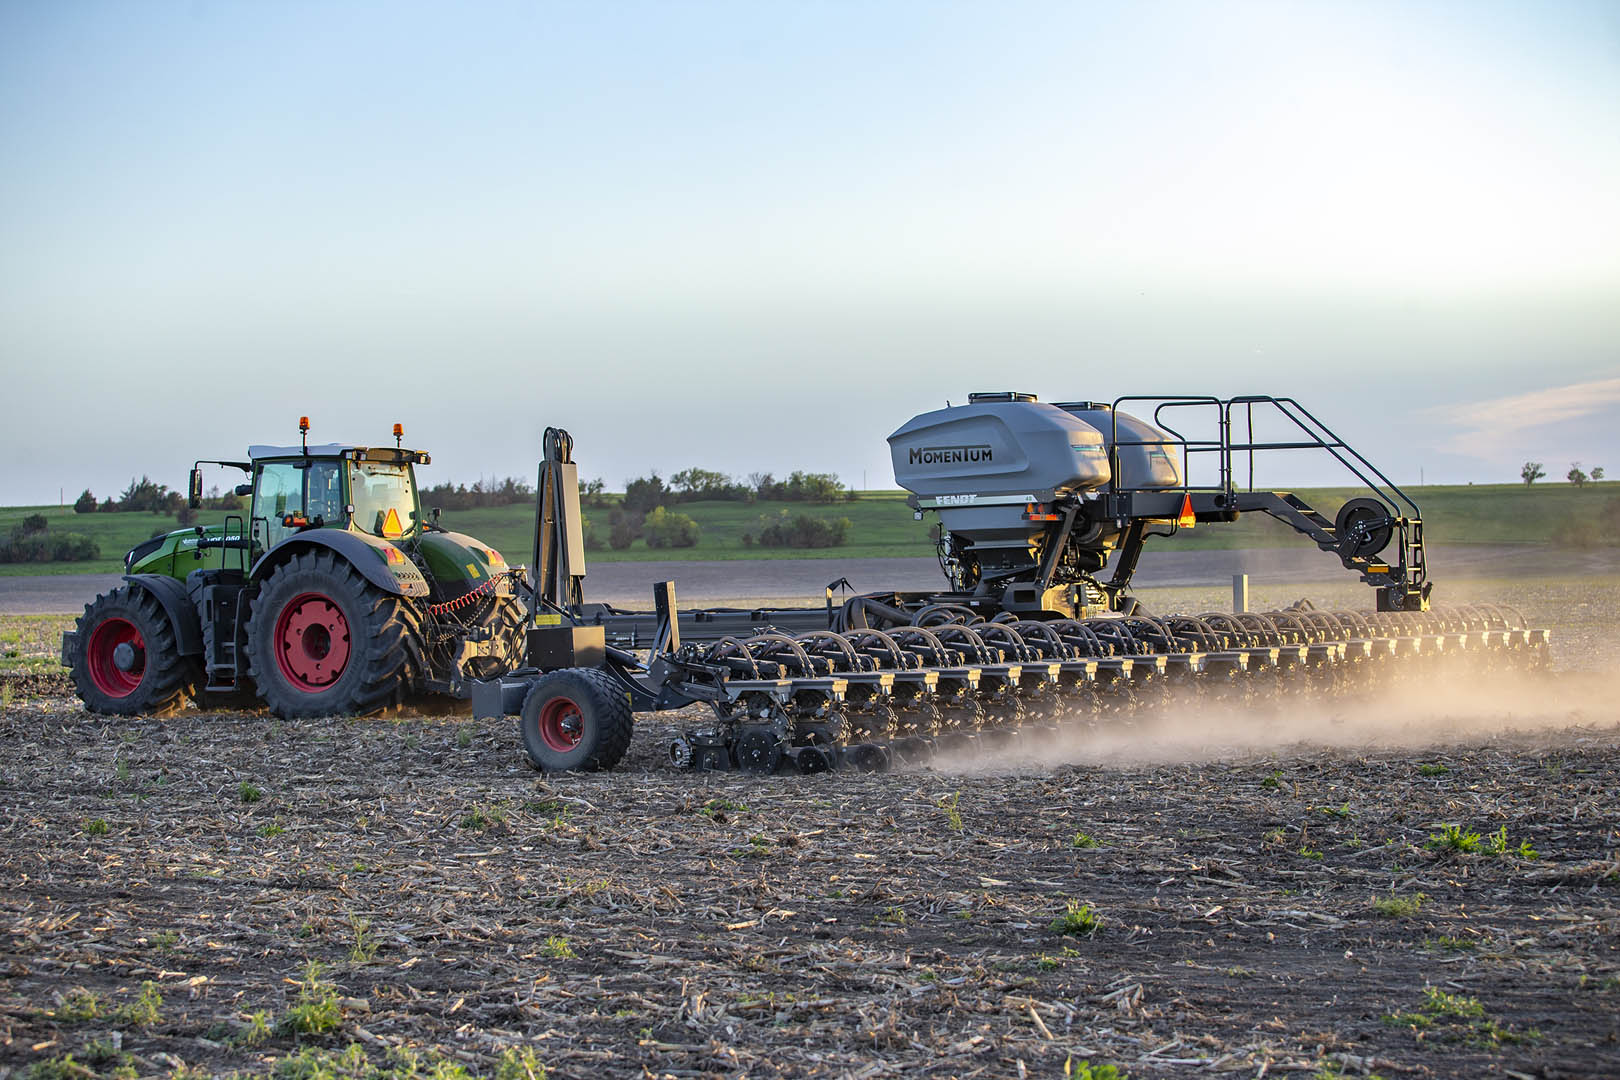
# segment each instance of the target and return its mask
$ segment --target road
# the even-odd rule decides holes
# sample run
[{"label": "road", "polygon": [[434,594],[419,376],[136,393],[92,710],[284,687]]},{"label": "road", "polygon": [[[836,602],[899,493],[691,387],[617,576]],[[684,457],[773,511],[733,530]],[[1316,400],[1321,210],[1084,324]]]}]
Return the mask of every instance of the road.
[{"label": "road", "polygon": [[[935,589],[943,582],[933,558],[727,560],[722,561],[599,562],[588,568],[586,599],[628,607],[651,608],[651,583],[674,579],[681,606],[798,605],[819,603],[827,583],[846,577],[856,591]],[[1302,547],[1221,551],[1150,551],[1143,555],[1135,582],[1143,586],[1204,586],[1228,584],[1235,573],[1248,573],[1252,583],[1309,583],[1348,579],[1348,575],[1331,555]],[[1525,545],[1474,545],[1430,549],[1430,575],[1434,580],[1526,577],[1566,577],[1616,573],[1620,565],[1617,551],[1576,552]],[[119,575],[95,574],[0,578],[0,614],[76,614],[99,593],[120,584]]]}]

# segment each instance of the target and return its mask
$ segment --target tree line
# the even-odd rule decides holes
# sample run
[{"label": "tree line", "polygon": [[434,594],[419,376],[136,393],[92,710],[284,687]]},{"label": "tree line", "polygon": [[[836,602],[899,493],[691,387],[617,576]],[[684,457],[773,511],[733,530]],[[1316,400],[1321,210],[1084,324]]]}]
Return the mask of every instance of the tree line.
[{"label": "tree line", "polygon": [[[1589,481],[1600,482],[1605,479],[1605,469],[1601,466],[1593,467],[1589,474],[1583,469],[1580,462],[1573,462],[1564,479],[1578,488]],[[1526,487],[1547,476],[1543,463],[1528,461],[1522,467],[1520,477]]]},{"label": "tree line", "polygon": [[[177,514],[188,508],[186,498],[182,493],[170,490],[166,485],[153,481],[144,474],[139,480],[132,479],[129,485],[117,498],[109,497],[98,502],[89,488],[85,489],[73,504],[74,512],[81,514],[104,512],[135,512],[146,511],[156,514]],[[245,502],[233,494],[221,495],[216,486],[204,501],[204,506],[209,509],[231,510],[243,508]]]}]

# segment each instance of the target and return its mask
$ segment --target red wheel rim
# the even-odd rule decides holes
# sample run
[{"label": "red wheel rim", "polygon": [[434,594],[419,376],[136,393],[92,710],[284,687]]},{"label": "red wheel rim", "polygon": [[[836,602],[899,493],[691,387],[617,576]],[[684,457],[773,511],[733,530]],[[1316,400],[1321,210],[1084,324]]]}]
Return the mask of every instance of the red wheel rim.
[{"label": "red wheel rim", "polygon": [[282,675],[293,688],[308,693],[318,693],[328,688],[340,678],[346,668],[351,651],[350,628],[343,613],[326,595],[312,592],[298,595],[283,608],[276,622],[273,639],[279,668]]},{"label": "red wheel rim", "polygon": [[549,749],[559,752],[568,752],[578,746],[583,736],[584,723],[582,713],[574,701],[565,697],[558,697],[547,702],[541,709],[538,723],[540,736]]},{"label": "red wheel rim", "polygon": [[[134,692],[141,683],[145,669],[145,650],[144,639],[135,625],[123,618],[109,618],[97,625],[90,635],[86,649],[86,667],[92,682],[101,693],[113,698],[123,698]],[[129,645],[133,653],[133,663],[129,670],[123,670],[118,666],[116,653],[120,645]]]}]

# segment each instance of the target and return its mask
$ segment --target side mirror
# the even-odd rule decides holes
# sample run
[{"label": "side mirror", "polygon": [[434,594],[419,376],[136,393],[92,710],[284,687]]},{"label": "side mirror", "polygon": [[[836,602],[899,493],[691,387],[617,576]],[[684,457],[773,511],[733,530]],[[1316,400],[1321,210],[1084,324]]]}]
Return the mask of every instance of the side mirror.
[{"label": "side mirror", "polygon": [[441,508],[437,507],[433,507],[431,510],[431,520],[433,524],[437,525],[440,519],[441,513]]},{"label": "side mirror", "polygon": [[235,486],[233,490],[235,495],[241,497],[251,496],[253,492],[253,485],[250,483],[244,483]]},{"label": "side mirror", "polygon": [[200,467],[194,467],[190,474],[189,481],[189,507],[194,510],[200,508],[202,504],[202,472]]}]

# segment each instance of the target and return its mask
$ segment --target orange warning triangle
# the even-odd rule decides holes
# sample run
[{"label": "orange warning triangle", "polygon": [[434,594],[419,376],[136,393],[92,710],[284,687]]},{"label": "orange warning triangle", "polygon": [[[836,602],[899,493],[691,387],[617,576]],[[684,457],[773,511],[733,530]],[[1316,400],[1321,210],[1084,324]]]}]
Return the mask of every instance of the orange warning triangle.
[{"label": "orange warning triangle", "polygon": [[1196,518],[1190,497],[1190,493],[1186,493],[1176,524],[1183,528],[1193,528],[1196,524]]},{"label": "orange warning triangle", "polygon": [[402,536],[402,526],[395,508],[389,507],[381,529],[381,535],[386,538],[394,539]]}]

